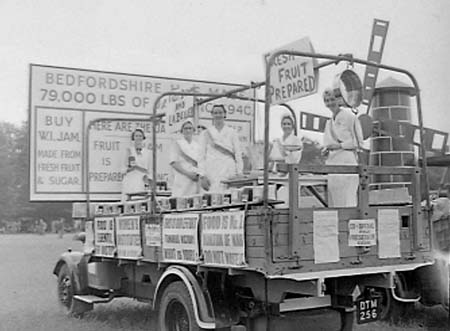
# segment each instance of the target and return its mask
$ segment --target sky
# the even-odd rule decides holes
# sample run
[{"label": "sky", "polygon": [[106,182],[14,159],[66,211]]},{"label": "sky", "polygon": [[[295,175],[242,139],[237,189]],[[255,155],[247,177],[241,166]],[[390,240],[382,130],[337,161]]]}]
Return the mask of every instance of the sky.
[{"label": "sky", "polygon": [[[304,37],[309,37],[316,52],[330,54],[352,53],[356,57],[366,59],[374,17],[390,23],[382,63],[410,70],[417,78],[421,91],[425,126],[449,132],[450,123],[450,9],[450,0],[371,0],[210,0],[206,1],[172,0],[71,0],[0,0],[0,120],[18,124],[28,118],[29,63],[159,76],[208,80],[245,84],[264,80],[263,54]],[[326,113],[323,103],[317,98],[307,103],[305,110]],[[321,83],[326,84],[327,76],[321,76]],[[380,73],[379,81],[385,78],[384,73]]]}]

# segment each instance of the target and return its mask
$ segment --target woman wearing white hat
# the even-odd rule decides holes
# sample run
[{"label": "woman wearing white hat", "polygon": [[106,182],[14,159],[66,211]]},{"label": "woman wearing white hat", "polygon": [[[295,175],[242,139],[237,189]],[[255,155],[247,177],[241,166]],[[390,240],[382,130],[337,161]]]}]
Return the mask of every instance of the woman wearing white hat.
[{"label": "woman wearing white hat", "polygon": [[172,195],[178,197],[187,196],[199,193],[199,181],[201,172],[198,167],[200,159],[200,145],[193,139],[194,127],[192,121],[187,121],[182,124],[181,131],[183,137],[174,141],[170,156],[170,165],[172,166],[174,175],[172,189]]},{"label": "woman wearing white hat", "polygon": [[283,133],[282,138],[275,139],[271,147],[270,154],[270,159],[273,161],[284,162],[288,164],[295,164],[299,163],[302,155],[303,144],[301,138],[295,135],[294,132],[295,123],[293,119],[290,115],[284,115],[281,119],[281,126]]},{"label": "woman wearing white hat", "polygon": [[[234,129],[225,123],[226,115],[226,111],[224,105],[214,105],[212,109],[213,125],[204,130],[200,138],[200,142],[202,157],[200,168],[204,173],[208,181],[208,187],[202,184],[203,189],[208,189],[212,192],[223,192],[228,186],[221,181],[243,174],[243,167],[242,148],[241,148],[238,135]],[[201,181],[203,184],[203,177]]]},{"label": "woman wearing white hat", "polygon": [[[361,147],[363,139],[363,133],[358,119],[351,109],[340,106],[344,104],[341,97],[336,97],[332,89],[326,89],[323,94],[323,99],[326,106],[332,113],[332,118],[328,120],[325,129],[323,142],[324,148],[323,150],[327,155],[326,165],[358,165],[357,152]],[[328,178],[329,206],[336,207],[352,207],[357,205],[357,191],[359,183],[359,176],[351,174],[330,174]]]}]

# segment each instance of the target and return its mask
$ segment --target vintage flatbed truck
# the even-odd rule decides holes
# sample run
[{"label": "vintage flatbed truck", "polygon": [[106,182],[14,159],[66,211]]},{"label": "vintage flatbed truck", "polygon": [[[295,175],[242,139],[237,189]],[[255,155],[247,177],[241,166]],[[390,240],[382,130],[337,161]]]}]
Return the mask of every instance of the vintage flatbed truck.
[{"label": "vintage flatbed truck", "polygon": [[[420,167],[333,166],[302,166],[295,164],[278,166],[288,177],[278,178],[268,172],[270,89],[266,88],[265,100],[265,138],[264,170],[229,182],[231,189],[252,191],[254,198],[236,199],[232,197],[225,203],[216,197],[202,205],[194,200],[175,201],[175,208],[171,208],[169,199],[154,186],[147,197],[123,202],[87,202],[84,217],[86,234],[83,252],[64,252],[52,271],[57,277],[59,301],[72,314],[80,314],[93,308],[94,304],[108,302],[117,297],[129,297],[149,303],[158,315],[158,330],[201,330],[205,329],[256,330],[351,330],[355,319],[361,324],[385,317],[392,309],[393,302],[408,304],[420,300],[419,273],[424,275],[433,263],[429,201],[421,208],[421,186],[427,190],[426,161]],[[359,174],[358,206],[345,208],[327,207],[326,194],[316,187],[326,186],[328,174]],[[369,185],[376,174],[395,174],[406,176],[410,182],[409,197],[377,204],[371,203]],[[270,86],[270,69],[276,57],[282,54],[328,60],[328,64],[347,61],[402,73],[410,77],[417,91],[416,97],[421,138],[423,138],[419,87],[413,76],[405,70],[357,59],[347,55],[336,56],[292,51],[279,51],[268,57],[266,71],[266,86]],[[299,187],[309,188],[321,197],[319,205],[307,205],[299,194]],[[283,207],[273,193],[273,185],[288,185],[290,203]],[[169,94],[179,95],[183,93],[164,93],[156,100],[152,119],[157,122],[156,104]],[[234,90],[216,97],[233,97],[238,90]],[[154,149],[153,170],[156,179],[156,149]],[[158,139],[154,129],[153,144]],[[425,157],[425,149],[421,147],[421,155]]]}]

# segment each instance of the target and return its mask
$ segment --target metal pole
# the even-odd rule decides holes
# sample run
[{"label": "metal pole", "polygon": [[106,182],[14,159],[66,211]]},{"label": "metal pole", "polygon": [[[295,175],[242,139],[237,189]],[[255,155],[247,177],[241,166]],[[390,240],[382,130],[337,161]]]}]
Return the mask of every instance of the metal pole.
[{"label": "metal pole", "polygon": [[[231,97],[233,94],[245,91],[252,88],[256,88],[264,85],[265,83],[263,82],[259,82],[261,83],[253,83],[247,86],[245,86],[235,89],[228,91],[225,93],[219,95],[215,94],[210,94],[211,98],[204,99],[198,102],[198,105],[201,105],[205,103],[219,99],[225,97]],[[203,95],[197,94],[195,95],[204,96],[208,96],[204,94]]]},{"label": "metal pole", "polygon": [[90,218],[90,207],[89,209],[90,201],[90,196],[89,175],[89,144],[90,128],[93,122],[94,121],[90,121],[88,124],[87,128],[86,139],[86,157],[85,161],[86,177],[85,176],[86,184],[86,215],[87,215],[86,219]]},{"label": "metal pole", "polygon": [[264,119],[264,157],[263,186],[263,197],[264,209],[268,210],[267,209],[268,205],[268,174],[269,152],[269,137],[270,103],[270,68],[276,56],[272,55],[267,59],[266,65],[265,76],[265,96]]}]

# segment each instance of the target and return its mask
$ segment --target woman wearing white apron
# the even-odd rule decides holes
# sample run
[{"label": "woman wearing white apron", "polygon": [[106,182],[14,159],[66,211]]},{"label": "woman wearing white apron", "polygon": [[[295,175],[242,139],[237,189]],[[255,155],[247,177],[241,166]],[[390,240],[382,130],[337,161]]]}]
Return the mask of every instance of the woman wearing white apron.
[{"label": "woman wearing white apron", "polygon": [[[269,168],[276,172],[276,162],[283,162],[289,164],[299,164],[302,154],[303,144],[301,138],[300,138],[294,134],[294,129],[295,123],[293,119],[290,115],[284,115],[281,119],[281,126],[283,133],[283,138],[275,139],[271,147],[269,155],[270,160],[275,164]],[[277,192],[277,199],[284,202],[284,204],[278,205],[277,208],[285,208],[289,207],[289,182],[286,180],[286,184],[279,188]]]},{"label": "woman wearing white apron", "polygon": [[173,169],[174,175],[173,179],[172,196],[180,197],[192,195],[199,193],[199,180],[201,172],[198,167],[200,155],[200,145],[192,139],[193,137],[194,127],[191,121],[186,121],[181,128],[181,133],[183,134],[183,138],[176,140],[173,145],[170,156],[170,164]]},{"label": "woman wearing white apron", "polygon": [[288,164],[295,164],[299,163],[302,155],[303,144],[301,138],[300,138],[294,134],[294,122],[293,118],[289,115],[284,115],[281,119],[281,125],[283,132],[282,138],[275,139],[272,146],[269,154],[272,161],[280,161],[284,162]]},{"label": "woman wearing white apron", "polygon": [[220,181],[222,181],[243,173],[243,165],[242,152],[238,136],[234,129],[225,124],[226,112],[224,105],[214,105],[212,109],[213,125],[201,133],[200,142],[202,156],[200,168],[208,179],[210,184],[209,192],[222,192],[228,187]]},{"label": "woman wearing white apron", "polygon": [[[363,139],[362,130],[359,121],[356,116],[349,108],[340,107],[340,99],[335,97],[334,92],[330,89],[326,89],[323,94],[323,98],[325,105],[329,108],[333,115],[327,123],[325,128],[323,146],[324,144],[324,150],[328,155],[326,162],[327,165],[358,165],[357,152],[361,145]],[[330,207],[353,207],[357,206],[357,193],[359,182],[359,176],[351,174],[332,174],[328,176],[328,201]]]},{"label": "woman wearing white apron", "polygon": [[144,143],[145,137],[144,131],[141,129],[137,129],[131,134],[132,146],[127,148],[126,153],[127,170],[122,182],[122,200],[126,200],[127,194],[143,192],[151,185],[151,181],[149,173],[150,159],[150,154]]}]

